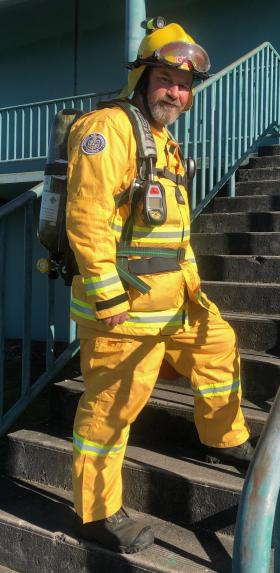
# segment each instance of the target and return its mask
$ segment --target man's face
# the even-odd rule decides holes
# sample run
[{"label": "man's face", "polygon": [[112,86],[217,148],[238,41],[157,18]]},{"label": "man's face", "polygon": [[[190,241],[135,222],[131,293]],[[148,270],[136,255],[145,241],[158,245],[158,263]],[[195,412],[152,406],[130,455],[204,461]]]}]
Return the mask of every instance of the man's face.
[{"label": "man's face", "polygon": [[147,94],[147,99],[151,115],[157,125],[162,126],[173,123],[184,110],[188,102],[190,94],[193,78],[193,72],[182,70],[159,67],[150,69],[149,80]]}]

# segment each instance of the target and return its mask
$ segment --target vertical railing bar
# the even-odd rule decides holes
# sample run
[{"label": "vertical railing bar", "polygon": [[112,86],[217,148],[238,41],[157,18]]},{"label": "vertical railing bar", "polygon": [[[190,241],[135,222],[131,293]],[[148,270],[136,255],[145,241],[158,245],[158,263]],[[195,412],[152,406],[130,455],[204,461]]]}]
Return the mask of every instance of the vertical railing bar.
[{"label": "vertical railing bar", "polygon": [[41,137],[41,108],[39,105],[37,108],[37,147],[37,157],[40,157]]},{"label": "vertical railing bar", "polygon": [[29,158],[32,158],[32,147],[33,139],[32,135],[33,133],[33,109],[34,108],[30,107],[30,118],[29,135]]},{"label": "vertical railing bar", "polygon": [[77,326],[76,322],[70,319],[69,322],[69,332],[68,341],[70,345],[75,339],[76,341],[77,335]]},{"label": "vertical railing bar", "polygon": [[271,51],[270,64],[270,106],[269,121],[270,125],[272,123],[273,115],[273,103],[274,83],[274,56],[273,51]]},{"label": "vertical railing bar", "polygon": [[0,253],[0,276],[2,277],[0,283],[0,427],[2,423],[4,404],[4,385],[5,375],[4,377],[5,367],[4,359],[5,353],[5,280],[6,274],[5,270],[6,262],[6,220],[2,220],[0,223],[0,242],[1,246]]},{"label": "vertical railing bar", "polygon": [[259,53],[257,53],[256,58],[256,63],[255,78],[256,76],[255,95],[256,93],[255,100],[256,104],[255,105],[255,139],[257,138],[260,132],[259,119]]},{"label": "vertical railing bar", "polygon": [[218,134],[217,153],[218,157],[217,158],[217,180],[218,182],[221,178],[221,174],[222,156],[222,126],[223,120],[222,122],[223,106],[223,78],[219,78],[218,82],[219,84],[219,100],[218,121]]},{"label": "vertical railing bar", "polygon": [[13,154],[13,158],[16,159],[17,151],[17,110],[14,110],[14,145]]},{"label": "vertical railing bar", "polygon": [[[196,163],[197,163],[197,140],[198,118],[198,109],[199,101],[201,98],[201,93],[200,93],[195,96],[194,101],[193,125],[193,158]],[[193,211],[196,207],[197,203],[197,171],[196,169],[196,173],[193,179],[192,184],[192,188],[191,207]]]},{"label": "vertical railing bar", "polygon": [[264,50],[262,50],[261,55],[261,88],[260,107],[260,131],[262,132],[264,128],[264,73],[265,69],[264,60],[265,56],[264,54]]},{"label": "vertical railing bar", "polygon": [[47,328],[46,351],[46,369],[48,372],[52,368],[54,361],[54,352],[55,330],[55,280],[48,278],[48,284],[47,307]]},{"label": "vertical railing bar", "polygon": [[9,159],[9,153],[10,135],[10,131],[9,133],[10,127],[10,115],[8,110],[7,113],[7,122],[6,126],[7,130],[6,145],[6,161],[10,160]]},{"label": "vertical railing bar", "polygon": [[[232,102],[232,126],[231,149],[231,161],[230,165],[233,166],[235,162],[235,158],[236,154],[235,152],[236,144],[236,79],[237,71],[234,67],[232,79],[233,77]],[[235,174],[233,174],[230,179],[229,186],[229,193],[232,198],[235,194]]]},{"label": "vertical railing bar", "polygon": [[211,116],[210,139],[210,146],[209,169],[209,189],[210,191],[213,187],[214,173],[214,148],[215,140],[214,142],[215,132],[215,121],[216,99],[216,83],[213,83],[211,87]]},{"label": "vertical railing bar", "polygon": [[205,199],[206,189],[206,151],[207,117],[207,88],[203,93],[203,101],[202,106],[203,104],[202,119],[202,143],[201,164],[201,200]]},{"label": "vertical railing bar", "polygon": [[183,127],[184,131],[183,150],[183,154],[184,158],[187,158],[189,155],[189,139],[190,119],[190,113],[188,112],[184,114]]},{"label": "vertical railing bar", "polygon": [[0,162],[2,158],[2,112],[0,112]]},{"label": "vertical railing bar", "polygon": [[243,91],[243,67],[241,63],[238,69],[239,69],[239,94],[238,115],[238,138],[237,155],[238,159],[240,159],[242,152],[242,131],[243,111],[243,104],[242,106],[243,100],[242,101]]},{"label": "vertical railing bar", "polygon": [[45,153],[46,157],[48,154],[49,136],[49,106],[47,103],[46,107],[46,111],[45,122],[46,122],[45,127],[46,132],[45,137]]},{"label": "vertical railing bar", "polygon": [[178,120],[176,120],[174,124],[174,137],[176,141],[178,141],[179,127]]},{"label": "vertical railing bar", "polygon": [[230,75],[229,73],[226,77],[226,104],[225,109],[226,113],[225,124],[225,157],[224,161],[225,167],[225,173],[229,172],[228,171],[228,162],[229,156],[228,158],[229,146],[229,109],[230,91],[229,86],[230,88]]},{"label": "vertical railing bar", "polygon": [[[278,87],[277,91],[278,99],[278,112],[277,123],[280,128],[280,69],[279,70],[279,74]],[[280,68],[280,58],[278,61],[279,67]]]},{"label": "vertical railing bar", "polygon": [[24,303],[23,312],[23,329],[22,352],[22,369],[21,392],[21,397],[27,396],[30,386],[30,367],[31,345],[32,304],[32,267],[33,219],[33,201],[31,201],[24,207],[24,280],[23,299]]},{"label": "vertical railing bar", "polygon": [[279,71],[278,59],[279,58],[275,57],[275,86],[274,95],[275,93],[274,102],[274,111],[273,118],[274,122],[277,122],[277,97],[279,97],[278,90],[278,69]]},{"label": "vertical railing bar", "polygon": [[249,131],[250,135],[249,141],[251,147],[252,144],[254,135],[254,56],[249,59],[251,60],[250,73],[251,74],[250,81],[250,127]]},{"label": "vertical railing bar", "polygon": [[22,128],[22,134],[21,143],[22,155],[22,159],[24,158],[25,152],[25,110],[23,107],[21,116]]},{"label": "vertical railing bar", "polygon": [[245,153],[248,147],[248,88],[249,90],[248,83],[248,79],[249,69],[248,60],[246,60],[245,65],[245,78],[244,99],[244,144],[243,148]]},{"label": "vertical railing bar", "polygon": [[265,128],[267,128],[269,119],[268,113],[269,111],[268,107],[269,101],[269,49],[267,46],[266,51],[266,58],[265,83],[266,88],[265,107]]}]

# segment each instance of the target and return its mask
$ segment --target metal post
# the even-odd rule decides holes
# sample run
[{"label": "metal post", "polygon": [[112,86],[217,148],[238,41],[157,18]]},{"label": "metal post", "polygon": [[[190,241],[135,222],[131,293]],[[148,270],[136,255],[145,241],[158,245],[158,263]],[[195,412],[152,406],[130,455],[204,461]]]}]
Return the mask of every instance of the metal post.
[{"label": "metal post", "polygon": [[145,34],[144,30],[140,25],[142,21],[146,19],[146,11],[145,0],[126,0],[126,22],[125,45],[125,58],[126,62],[132,61],[136,59],[137,54],[139,45],[141,41]]},{"label": "metal post", "polygon": [[[265,427],[260,438],[254,457],[247,474],[239,506],[235,535],[232,573],[269,573],[272,532],[279,490],[280,456],[280,443],[279,439],[280,425],[279,411],[280,407],[280,389],[279,389]],[[279,517],[279,506],[276,516]],[[277,561],[279,556],[277,547]]]}]

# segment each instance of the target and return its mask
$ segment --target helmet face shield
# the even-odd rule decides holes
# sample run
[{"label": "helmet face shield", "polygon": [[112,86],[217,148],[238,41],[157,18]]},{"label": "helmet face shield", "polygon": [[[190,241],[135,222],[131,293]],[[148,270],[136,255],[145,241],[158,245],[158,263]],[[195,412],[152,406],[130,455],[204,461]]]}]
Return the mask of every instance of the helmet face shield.
[{"label": "helmet face shield", "polygon": [[189,70],[193,68],[194,71],[202,73],[207,73],[210,67],[210,60],[205,50],[197,44],[193,44],[184,42],[171,42],[157,49],[154,54],[155,59],[164,64],[180,68]]}]

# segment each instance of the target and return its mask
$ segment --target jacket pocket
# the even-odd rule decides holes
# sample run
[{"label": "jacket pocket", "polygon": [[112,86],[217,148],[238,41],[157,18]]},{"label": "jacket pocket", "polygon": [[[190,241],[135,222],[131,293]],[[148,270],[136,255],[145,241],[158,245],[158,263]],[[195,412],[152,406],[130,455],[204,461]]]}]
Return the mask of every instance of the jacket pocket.
[{"label": "jacket pocket", "polygon": [[129,288],[131,311],[140,311],[145,312],[162,311],[172,309],[181,308],[184,303],[184,297],[185,283],[182,271],[160,273],[149,275],[140,275],[142,280],[152,288],[147,294],[142,294],[136,289],[132,287]]}]

